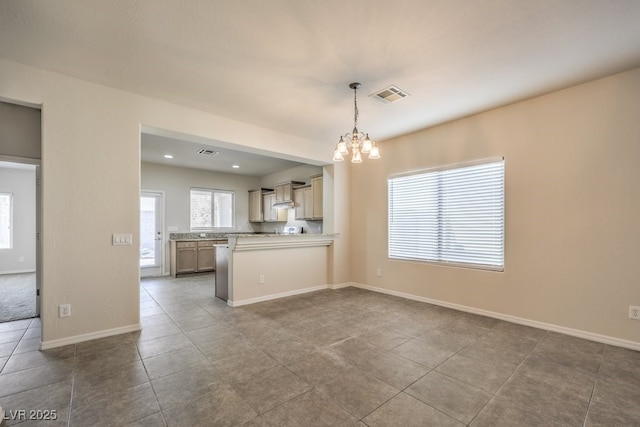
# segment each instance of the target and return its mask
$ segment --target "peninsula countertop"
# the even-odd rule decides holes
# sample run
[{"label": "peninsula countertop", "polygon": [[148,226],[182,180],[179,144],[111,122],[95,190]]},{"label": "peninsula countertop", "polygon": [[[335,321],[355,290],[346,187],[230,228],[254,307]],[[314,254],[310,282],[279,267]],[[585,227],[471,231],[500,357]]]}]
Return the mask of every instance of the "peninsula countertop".
[{"label": "peninsula countertop", "polygon": [[284,248],[302,247],[325,246],[330,246],[339,234],[324,234],[300,233],[298,234],[238,234],[228,235],[229,247],[234,251],[257,250],[262,250]]},{"label": "peninsula countertop", "polygon": [[[191,241],[214,240],[226,240],[230,238],[278,238],[282,237],[295,238],[309,238],[314,239],[331,237],[335,238],[339,234],[324,233],[170,233],[169,241]],[[199,235],[204,234],[204,236]]]}]

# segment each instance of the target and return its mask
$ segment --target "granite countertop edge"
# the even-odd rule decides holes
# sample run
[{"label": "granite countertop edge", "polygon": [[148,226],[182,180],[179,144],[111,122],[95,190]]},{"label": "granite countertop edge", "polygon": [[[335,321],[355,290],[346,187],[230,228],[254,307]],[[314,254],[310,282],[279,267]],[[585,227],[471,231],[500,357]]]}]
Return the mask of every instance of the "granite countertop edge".
[{"label": "granite countertop edge", "polygon": [[170,235],[169,241],[192,241],[215,240],[228,240],[229,237],[238,237],[242,238],[253,237],[337,237],[339,234],[321,233],[307,233],[289,234],[279,233],[275,234],[271,233],[235,233],[213,234],[208,234],[204,237],[197,236],[193,236],[194,233],[176,233],[181,235],[177,236]]}]

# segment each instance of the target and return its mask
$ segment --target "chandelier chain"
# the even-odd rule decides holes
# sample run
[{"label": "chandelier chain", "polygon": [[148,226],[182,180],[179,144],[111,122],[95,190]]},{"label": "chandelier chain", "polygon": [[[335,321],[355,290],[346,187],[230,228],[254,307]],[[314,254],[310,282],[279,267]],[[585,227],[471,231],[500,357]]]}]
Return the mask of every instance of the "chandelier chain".
[{"label": "chandelier chain", "polygon": [[357,125],[359,113],[357,103],[357,87],[354,87],[354,128],[357,128]]}]

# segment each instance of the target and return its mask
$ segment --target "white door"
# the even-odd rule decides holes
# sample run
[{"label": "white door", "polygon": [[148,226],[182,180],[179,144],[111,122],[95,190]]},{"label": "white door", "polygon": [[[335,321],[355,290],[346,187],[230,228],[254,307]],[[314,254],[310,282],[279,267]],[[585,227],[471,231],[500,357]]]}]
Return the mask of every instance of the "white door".
[{"label": "white door", "polygon": [[160,276],[163,274],[164,256],[164,244],[165,240],[163,234],[163,193],[159,192],[145,191],[141,191],[140,212],[141,223],[140,230],[140,259],[141,277],[156,276]]}]

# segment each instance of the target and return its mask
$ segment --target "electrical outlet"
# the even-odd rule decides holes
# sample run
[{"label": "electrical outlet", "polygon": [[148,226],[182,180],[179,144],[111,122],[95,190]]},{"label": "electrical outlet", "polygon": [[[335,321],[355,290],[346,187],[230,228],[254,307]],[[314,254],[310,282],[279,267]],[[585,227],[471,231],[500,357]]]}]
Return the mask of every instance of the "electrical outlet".
[{"label": "electrical outlet", "polygon": [[60,318],[69,317],[71,316],[71,309],[70,304],[63,304],[59,306],[59,316]]},{"label": "electrical outlet", "polygon": [[629,318],[635,320],[640,320],[640,306],[629,306]]},{"label": "electrical outlet", "polygon": [[382,275],[382,271],[379,267],[376,271],[376,273],[377,277],[381,277]]},{"label": "electrical outlet", "polygon": [[260,275],[259,278],[259,284],[264,284],[265,282],[265,277],[264,275]]}]

